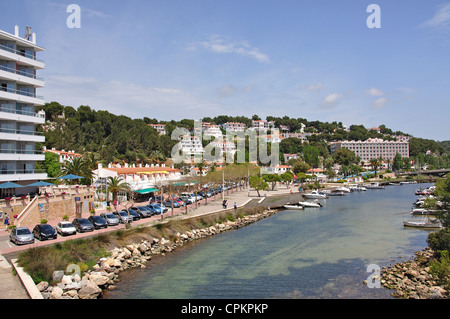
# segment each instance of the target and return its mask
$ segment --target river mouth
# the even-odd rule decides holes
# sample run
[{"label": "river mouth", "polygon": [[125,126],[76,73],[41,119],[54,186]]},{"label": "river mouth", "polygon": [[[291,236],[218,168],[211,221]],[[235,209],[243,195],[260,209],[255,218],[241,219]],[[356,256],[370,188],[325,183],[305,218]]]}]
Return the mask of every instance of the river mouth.
[{"label": "river mouth", "polygon": [[105,293],[104,299],[233,299],[237,298],[252,299],[391,299],[391,291],[383,288],[370,288],[362,282],[372,274],[366,270],[369,265],[387,266],[413,257],[414,252],[425,248],[428,231],[404,228],[401,213],[409,210],[415,198],[414,191],[418,186],[414,184],[350,194],[343,197],[334,197],[323,201],[323,208],[300,211],[282,211],[271,217],[242,228],[222,233],[209,238],[191,242],[164,256],[154,257],[147,265],[147,269],[134,269],[121,273],[121,280],[117,285],[118,289]]}]

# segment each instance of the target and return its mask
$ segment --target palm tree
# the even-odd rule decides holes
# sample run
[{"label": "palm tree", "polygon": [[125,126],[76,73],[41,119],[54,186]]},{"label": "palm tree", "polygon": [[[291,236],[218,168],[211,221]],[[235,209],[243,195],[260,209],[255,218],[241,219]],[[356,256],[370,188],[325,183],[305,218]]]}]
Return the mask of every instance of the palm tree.
[{"label": "palm tree", "polygon": [[374,158],[370,160],[370,163],[375,172],[375,178],[377,175],[377,171],[381,163],[379,159],[378,158]]},{"label": "palm tree", "polygon": [[90,179],[92,178],[92,171],[84,157],[76,157],[71,160],[68,160],[63,163],[61,169],[61,176],[70,174],[77,175],[81,176],[85,178]]},{"label": "palm tree", "polygon": [[129,184],[129,183],[123,181],[123,177],[121,176],[117,176],[111,177],[111,176],[107,178],[107,192],[111,192],[113,197],[113,202],[117,202],[117,196],[119,192],[129,192],[131,188]]}]

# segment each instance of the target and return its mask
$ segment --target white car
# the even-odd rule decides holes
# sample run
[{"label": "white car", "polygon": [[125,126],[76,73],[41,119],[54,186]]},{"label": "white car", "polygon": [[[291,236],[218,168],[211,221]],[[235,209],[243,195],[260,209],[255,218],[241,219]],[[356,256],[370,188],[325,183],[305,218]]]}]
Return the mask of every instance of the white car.
[{"label": "white car", "polygon": [[77,231],[76,230],[72,223],[67,221],[62,221],[57,224],[55,228],[57,232],[58,233],[63,236],[67,235],[71,235],[76,234]]}]

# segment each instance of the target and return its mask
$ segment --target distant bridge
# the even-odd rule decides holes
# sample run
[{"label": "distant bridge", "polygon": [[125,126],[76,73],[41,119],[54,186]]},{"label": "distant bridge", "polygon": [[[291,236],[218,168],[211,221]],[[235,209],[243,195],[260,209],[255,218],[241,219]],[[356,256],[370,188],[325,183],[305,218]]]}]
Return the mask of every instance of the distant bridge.
[{"label": "distant bridge", "polygon": [[431,170],[419,171],[415,171],[399,173],[395,174],[398,176],[413,175],[421,174],[424,175],[437,175],[442,176],[450,172],[450,169],[440,169],[436,170]]}]

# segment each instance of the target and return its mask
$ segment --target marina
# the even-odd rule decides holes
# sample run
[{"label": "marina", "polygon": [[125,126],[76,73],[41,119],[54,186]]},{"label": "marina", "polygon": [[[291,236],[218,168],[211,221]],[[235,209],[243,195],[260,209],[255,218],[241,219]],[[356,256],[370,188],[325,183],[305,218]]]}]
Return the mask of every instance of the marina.
[{"label": "marina", "polygon": [[342,196],[319,200],[324,207],[317,209],[282,210],[271,217],[237,230],[223,233],[204,240],[195,241],[169,254],[153,259],[146,269],[137,269],[124,273],[116,289],[105,294],[105,299],[124,298],[220,298],[392,298],[388,289],[371,289],[362,283],[370,275],[366,271],[368,265],[376,264],[382,267],[391,263],[410,258],[415,252],[426,247],[426,237],[431,230],[405,227],[399,213],[409,208],[414,197],[415,184],[383,189],[375,189],[365,192],[355,192]]}]

